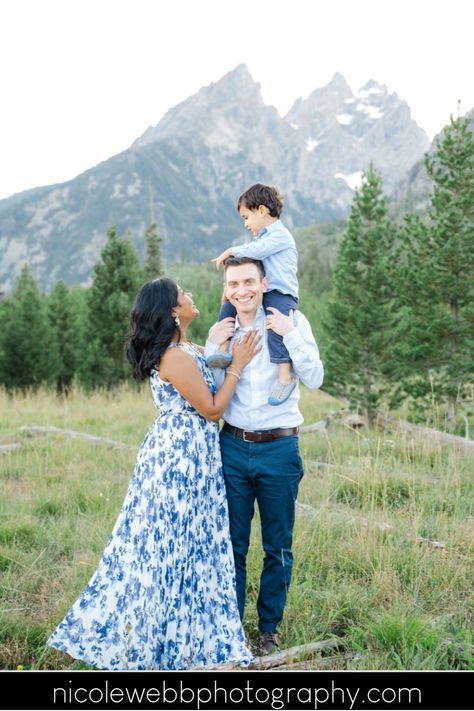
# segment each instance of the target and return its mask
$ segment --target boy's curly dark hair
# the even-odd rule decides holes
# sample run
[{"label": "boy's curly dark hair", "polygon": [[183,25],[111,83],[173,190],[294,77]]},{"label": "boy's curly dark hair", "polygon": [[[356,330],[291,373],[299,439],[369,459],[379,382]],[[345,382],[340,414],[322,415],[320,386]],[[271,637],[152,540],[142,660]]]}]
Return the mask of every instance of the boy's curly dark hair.
[{"label": "boy's curly dark hair", "polygon": [[270,216],[279,218],[283,208],[284,198],[279,189],[275,187],[257,183],[245,190],[239,197],[237,203],[237,212],[243,205],[250,210],[256,210],[261,204],[268,208]]},{"label": "boy's curly dark hair", "polygon": [[176,326],[171,312],[178,302],[178,288],[175,282],[168,277],[164,277],[147,283],[141,288],[136,297],[130,315],[130,329],[125,346],[126,355],[133,368],[133,374],[136,379],[144,379],[149,376],[153,368],[158,368],[162,356],[169,345],[176,331]]}]

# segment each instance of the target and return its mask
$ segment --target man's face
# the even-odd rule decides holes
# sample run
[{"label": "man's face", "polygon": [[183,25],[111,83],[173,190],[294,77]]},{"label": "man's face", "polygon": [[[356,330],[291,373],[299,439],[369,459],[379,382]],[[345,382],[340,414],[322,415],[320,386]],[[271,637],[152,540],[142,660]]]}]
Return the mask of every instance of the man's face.
[{"label": "man's face", "polygon": [[255,313],[262,303],[263,294],[267,289],[268,285],[268,281],[266,277],[262,278],[259,270],[255,264],[249,263],[236,266],[229,266],[226,271],[225,280],[225,294],[230,303],[236,308],[237,314],[248,314]]},{"label": "man's face", "polygon": [[255,236],[259,233],[261,229],[267,225],[266,217],[268,213],[268,209],[262,206],[254,210],[251,210],[244,205],[241,205],[239,209],[239,213],[243,220],[246,228]]}]

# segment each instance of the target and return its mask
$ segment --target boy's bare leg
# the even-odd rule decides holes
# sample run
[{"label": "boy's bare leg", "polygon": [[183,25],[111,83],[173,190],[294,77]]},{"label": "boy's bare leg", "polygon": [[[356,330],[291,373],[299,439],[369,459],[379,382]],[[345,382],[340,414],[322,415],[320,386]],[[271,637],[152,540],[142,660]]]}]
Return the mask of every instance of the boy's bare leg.
[{"label": "boy's bare leg", "polygon": [[278,366],[278,373],[279,371],[278,379],[281,384],[288,384],[292,382],[291,367],[291,363],[279,363]]}]

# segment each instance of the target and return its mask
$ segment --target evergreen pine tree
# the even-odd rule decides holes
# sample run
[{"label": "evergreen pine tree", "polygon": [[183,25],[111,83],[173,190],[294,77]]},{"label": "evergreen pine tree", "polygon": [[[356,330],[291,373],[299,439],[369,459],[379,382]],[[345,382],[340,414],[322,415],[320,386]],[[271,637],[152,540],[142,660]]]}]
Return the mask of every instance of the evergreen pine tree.
[{"label": "evergreen pine tree", "polygon": [[80,379],[82,368],[82,364],[86,361],[90,339],[88,328],[88,317],[89,315],[88,304],[90,288],[81,287],[76,285],[70,288],[68,295],[69,304],[71,309],[74,332],[74,340],[76,371],[76,376]]},{"label": "evergreen pine tree", "polygon": [[58,393],[67,393],[72,383],[75,374],[79,337],[75,316],[68,289],[63,281],[58,281],[48,299],[48,314],[54,339],[56,343],[59,359],[56,375],[56,388]]},{"label": "evergreen pine tree", "polygon": [[88,295],[86,338],[88,342],[86,356],[80,372],[82,382],[88,387],[110,387],[129,377],[130,370],[124,359],[124,342],[129,323],[129,313],[135,296],[143,281],[143,274],[139,264],[137,255],[130,239],[119,237],[115,227],[110,227],[107,242],[101,254],[101,260],[94,268],[93,282]]},{"label": "evergreen pine tree", "polygon": [[390,275],[393,238],[393,230],[387,218],[386,200],[383,194],[382,180],[371,164],[363,176],[361,188],[355,194],[346,233],[341,244],[334,272],[334,293],[323,322],[327,340],[325,387],[333,394],[347,398],[351,409],[361,409],[367,417],[369,424],[373,424],[378,409],[386,392],[386,385],[383,378],[384,358],[390,342],[388,327],[391,317],[392,292]]},{"label": "evergreen pine tree", "polygon": [[156,279],[163,274],[161,259],[161,249],[160,244],[162,240],[157,233],[157,227],[156,223],[152,223],[147,229],[145,233],[146,252],[144,266],[144,270],[145,280],[150,281]]},{"label": "evergreen pine tree", "polygon": [[457,408],[460,399],[466,397],[474,379],[474,134],[468,119],[459,117],[450,122],[437,144],[433,158],[425,157],[426,169],[433,182],[429,223],[425,224],[418,218],[407,216],[404,234],[403,260],[399,277],[400,300],[404,303],[399,322],[399,337],[396,350],[401,393],[412,397],[419,407],[429,406],[434,402],[447,404],[448,426],[452,431],[456,426]]},{"label": "evergreen pine tree", "polygon": [[9,388],[17,388],[36,387],[41,384],[47,384],[55,381],[59,363],[58,351],[48,320],[45,299],[41,294],[31,273],[29,265],[25,264],[18,278],[12,295],[3,306],[3,327],[0,336],[0,351],[1,363],[0,370],[4,384]]}]

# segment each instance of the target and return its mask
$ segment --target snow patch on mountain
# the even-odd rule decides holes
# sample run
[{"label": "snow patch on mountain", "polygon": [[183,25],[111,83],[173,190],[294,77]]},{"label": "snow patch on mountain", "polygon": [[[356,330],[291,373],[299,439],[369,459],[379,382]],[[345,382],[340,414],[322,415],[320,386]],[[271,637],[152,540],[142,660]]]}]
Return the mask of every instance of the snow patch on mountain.
[{"label": "snow patch on mountain", "polygon": [[320,142],[311,138],[308,138],[306,142],[306,150],[309,152],[313,152],[315,149],[320,143]]},{"label": "snow patch on mountain", "polygon": [[340,172],[336,173],[334,177],[342,180],[346,183],[351,190],[355,191],[361,185],[362,179],[363,171],[356,171],[349,174],[345,174]]},{"label": "snow patch on mountain", "polygon": [[363,104],[359,102],[356,107],[356,110],[361,111],[366,113],[370,119],[375,120],[382,118],[384,116],[384,112],[380,110],[379,107],[367,104]]},{"label": "snow patch on mountain", "polygon": [[344,113],[340,114],[336,114],[336,119],[338,123],[342,125],[346,125],[350,124],[352,120],[352,116],[348,114]]}]

